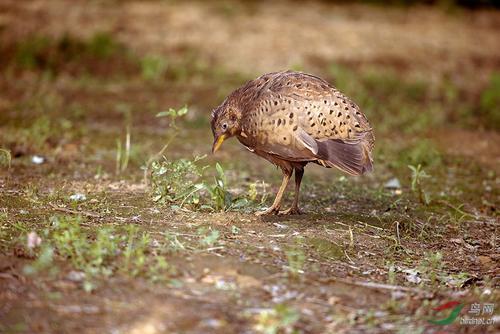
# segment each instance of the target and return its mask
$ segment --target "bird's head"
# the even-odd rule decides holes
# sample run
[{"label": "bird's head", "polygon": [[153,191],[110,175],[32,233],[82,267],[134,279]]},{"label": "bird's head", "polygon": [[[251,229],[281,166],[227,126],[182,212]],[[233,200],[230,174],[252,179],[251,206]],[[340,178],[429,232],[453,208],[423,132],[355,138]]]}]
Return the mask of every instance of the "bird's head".
[{"label": "bird's head", "polygon": [[236,106],[230,104],[225,101],[222,105],[213,110],[212,114],[211,125],[212,133],[213,131],[214,140],[212,148],[212,153],[215,153],[219,149],[223,142],[225,140],[240,133],[241,131],[240,122],[241,114]]}]

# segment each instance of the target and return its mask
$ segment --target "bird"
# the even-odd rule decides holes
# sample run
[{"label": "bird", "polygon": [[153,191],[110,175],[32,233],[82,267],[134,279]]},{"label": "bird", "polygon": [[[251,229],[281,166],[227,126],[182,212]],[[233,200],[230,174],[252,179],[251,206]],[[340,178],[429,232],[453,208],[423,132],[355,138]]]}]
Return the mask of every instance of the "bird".
[{"label": "bird", "polygon": [[[263,211],[258,211],[256,215],[281,214],[301,214],[298,204],[300,187],[305,167],[308,163],[315,163],[327,168],[335,167],[348,174],[355,176],[364,174],[373,170],[373,153],[375,138],[373,130],[367,118],[353,101],[324,79],[307,73],[288,70],[268,73],[248,82],[228,95],[222,103],[211,112],[211,128],[214,138],[211,153],[215,153],[228,138],[235,137],[250,151],[276,165],[283,172],[283,179],[274,201],[270,207]],[[280,211],[282,198],[293,173],[295,173],[295,191],[292,205],[288,210]]]}]

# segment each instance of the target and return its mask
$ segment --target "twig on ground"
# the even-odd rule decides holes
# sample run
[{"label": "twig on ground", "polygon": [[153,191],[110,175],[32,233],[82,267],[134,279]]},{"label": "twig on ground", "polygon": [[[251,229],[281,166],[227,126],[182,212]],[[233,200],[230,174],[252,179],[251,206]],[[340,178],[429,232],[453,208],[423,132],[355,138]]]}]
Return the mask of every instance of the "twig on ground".
[{"label": "twig on ground", "polygon": [[86,211],[82,211],[74,210],[62,207],[57,206],[51,203],[49,203],[49,206],[53,208],[54,210],[72,214],[82,215],[93,218],[101,218],[101,215],[92,212]]},{"label": "twig on ground", "polygon": [[325,283],[330,282],[340,283],[358,286],[374,289],[394,291],[400,291],[409,292],[422,295],[431,296],[433,293],[421,289],[415,288],[402,286],[373,282],[361,281],[357,281],[339,278],[331,278],[324,280],[319,280]]}]

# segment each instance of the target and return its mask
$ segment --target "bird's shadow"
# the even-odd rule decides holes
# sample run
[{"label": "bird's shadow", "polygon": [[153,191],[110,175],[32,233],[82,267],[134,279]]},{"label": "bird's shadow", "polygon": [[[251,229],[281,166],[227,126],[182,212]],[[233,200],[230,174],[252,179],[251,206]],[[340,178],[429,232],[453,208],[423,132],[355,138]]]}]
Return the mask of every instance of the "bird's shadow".
[{"label": "bird's shadow", "polygon": [[343,225],[345,228],[357,226],[365,223],[382,228],[386,227],[383,222],[380,221],[375,217],[367,213],[354,213],[332,212],[322,212],[312,211],[297,215],[266,215],[260,217],[262,222],[272,224],[276,223],[281,224],[304,228],[309,227],[327,227],[331,225]]}]

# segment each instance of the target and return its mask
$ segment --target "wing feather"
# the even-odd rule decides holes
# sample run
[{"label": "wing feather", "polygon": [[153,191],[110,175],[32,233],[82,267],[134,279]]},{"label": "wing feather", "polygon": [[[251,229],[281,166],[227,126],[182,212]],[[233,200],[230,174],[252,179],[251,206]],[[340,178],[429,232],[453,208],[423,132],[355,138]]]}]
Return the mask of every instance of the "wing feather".
[{"label": "wing feather", "polygon": [[293,161],[305,161],[324,160],[328,166],[338,168],[350,174],[359,175],[372,169],[372,153],[374,138],[372,129],[366,118],[355,103],[324,80],[315,76],[303,73],[287,71],[268,74],[255,80],[247,95],[243,94],[242,101],[247,101],[243,121],[244,129],[259,150]]}]

